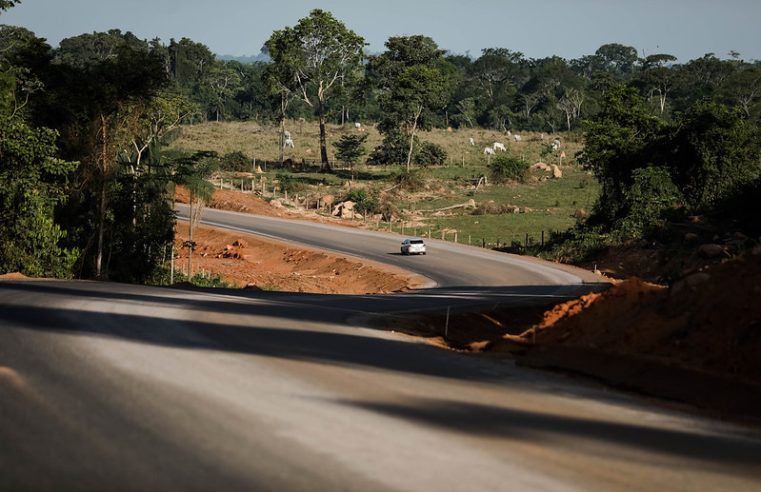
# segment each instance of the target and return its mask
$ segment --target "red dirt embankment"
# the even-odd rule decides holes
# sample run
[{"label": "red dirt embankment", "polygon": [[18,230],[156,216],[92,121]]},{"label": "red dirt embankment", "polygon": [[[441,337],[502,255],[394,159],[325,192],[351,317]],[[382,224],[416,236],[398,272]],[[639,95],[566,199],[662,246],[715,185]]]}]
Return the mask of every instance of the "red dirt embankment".
[{"label": "red dirt embankment", "polygon": [[[576,300],[561,304],[546,312],[543,321],[518,336],[507,336],[506,340],[543,345],[558,345],[591,349],[613,354],[636,355],[675,366],[718,374],[749,382],[761,383],[761,256],[749,256],[722,264],[687,277],[669,289],[633,278],[622,282],[601,293],[593,293]],[[491,350],[499,350],[499,343],[495,343]]]},{"label": "red dirt embankment", "polygon": [[[296,247],[259,237],[201,226],[194,228],[194,239],[196,246],[192,261],[194,274],[201,272],[218,275],[225,281],[236,286],[281,291],[340,294],[355,294],[382,293],[406,290],[415,287],[418,281],[403,270],[300,247]],[[175,249],[178,255],[176,269],[186,272],[189,250],[181,246],[188,237],[188,226],[186,222],[176,224]]]}]

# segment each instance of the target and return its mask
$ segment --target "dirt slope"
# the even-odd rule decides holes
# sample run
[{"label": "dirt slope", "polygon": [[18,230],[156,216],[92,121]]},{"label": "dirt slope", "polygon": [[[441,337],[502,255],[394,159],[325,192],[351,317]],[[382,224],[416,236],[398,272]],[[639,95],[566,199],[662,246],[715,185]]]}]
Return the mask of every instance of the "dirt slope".
[{"label": "dirt slope", "polygon": [[[251,235],[234,233],[203,226],[194,229],[194,240],[197,244],[193,257],[193,273],[205,272],[218,275],[227,282],[237,286],[281,291],[342,294],[382,293],[406,290],[417,285],[414,278],[400,269],[326,253],[301,247],[297,247]],[[187,223],[179,222],[175,236],[176,268],[186,273],[189,250],[181,246],[188,237]]]}]

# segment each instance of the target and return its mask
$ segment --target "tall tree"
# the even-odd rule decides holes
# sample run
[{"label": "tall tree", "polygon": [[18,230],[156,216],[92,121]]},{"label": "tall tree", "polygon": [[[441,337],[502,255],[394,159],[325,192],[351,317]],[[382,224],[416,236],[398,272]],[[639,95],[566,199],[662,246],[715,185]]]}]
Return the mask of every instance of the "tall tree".
[{"label": "tall tree", "polygon": [[431,126],[428,117],[432,111],[444,107],[451,89],[440,68],[440,63],[443,59],[443,53],[432,39],[424,36],[411,36],[409,37],[392,37],[386,43],[387,51],[371,60],[371,69],[379,75],[379,85],[381,89],[380,103],[385,115],[379,129],[387,134],[402,131],[408,137],[408,148],[406,162],[407,169],[411,167],[416,131]]},{"label": "tall tree", "polygon": [[[38,109],[42,119],[61,129],[63,154],[68,158],[81,161],[79,186],[67,205],[78,211],[68,218],[73,222],[69,225],[86,237],[77,238],[83,243],[83,262],[92,262],[92,273],[97,277],[107,276],[104,254],[113,249],[105,243],[114,234],[106,235],[107,229],[118,230],[121,225],[117,223],[108,202],[115,194],[119,176],[124,170],[120,162],[122,151],[129,148],[136,135],[132,133],[133,109],[152,99],[165,84],[167,75],[164,69],[164,59],[149,50],[147,43],[136,45],[132,37],[126,35],[123,43],[114,48],[113,54],[93,57],[92,53],[100,53],[99,42],[105,37],[96,34],[89,37],[78,37],[77,50],[69,51],[59,59],[64,60],[52,66],[46,85],[46,106]],[[91,41],[95,47],[89,47],[86,41]],[[104,39],[112,40],[112,33]],[[92,211],[98,211],[93,218]]]},{"label": "tall tree", "polygon": [[331,170],[327,152],[326,115],[328,102],[333,94],[337,92],[345,75],[360,65],[363,55],[364,39],[352,31],[326,11],[316,9],[311,11],[309,16],[300,20],[295,27],[273,32],[272,36],[265,44],[274,64],[288,66],[288,71],[293,72],[301,99],[309,106],[316,109],[319,118],[321,162],[323,170]]}]

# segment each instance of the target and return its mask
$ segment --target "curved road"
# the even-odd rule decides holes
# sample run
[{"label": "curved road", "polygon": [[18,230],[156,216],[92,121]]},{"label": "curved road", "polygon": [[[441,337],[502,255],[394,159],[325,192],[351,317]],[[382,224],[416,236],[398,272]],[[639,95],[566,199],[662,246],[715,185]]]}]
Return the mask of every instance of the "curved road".
[{"label": "curved road", "polygon": [[409,258],[396,255],[399,237],[349,229],[208,211],[205,221],[396,264],[432,279],[439,287],[403,295],[371,296],[329,296],[229,291],[199,292],[94,282],[0,281],[0,490],[608,490],[761,490],[761,435],[757,432],[671,410],[591,384],[513,366],[509,360],[462,355],[435,349],[403,336],[356,326],[367,313],[391,315],[402,311],[484,303],[531,302],[539,297],[561,297],[591,288],[581,282],[584,275],[473,248],[431,241],[428,256]]}]

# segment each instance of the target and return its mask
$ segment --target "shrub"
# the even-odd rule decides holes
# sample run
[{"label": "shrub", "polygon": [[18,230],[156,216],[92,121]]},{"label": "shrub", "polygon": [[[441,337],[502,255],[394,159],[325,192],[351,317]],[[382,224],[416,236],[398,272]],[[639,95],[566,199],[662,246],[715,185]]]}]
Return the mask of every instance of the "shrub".
[{"label": "shrub", "polygon": [[515,181],[524,182],[529,170],[529,164],[515,157],[508,154],[501,154],[493,157],[489,167],[491,180],[495,183],[503,183],[511,181]]},{"label": "shrub", "polygon": [[385,135],[382,143],[373,150],[368,159],[368,163],[373,164],[402,164],[406,163],[409,146],[409,142],[402,132],[391,132]]},{"label": "shrub", "polygon": [[421,172],[417,170],[409,170],[403,169],[396,174],[393,178],[399,189],[412,192],[419,191],[424,187],[425,183]]},{"label": "shrub", "polygon": [[417,164],[425,166],[430,165],[442,165],[446,162],[447,154],[443,147],[434,143],[428,142],[423,142],[417,149],[413,160]]},{"label": "shrub", "polygon": [[663,224],[665,213],[679,205],[683,202],[683,197],[672,180],[668,170],[660,167],[639,168],[632,172],[633,183],[625,193],[625,198],[629,213],[619,222],[618,232],[625,238],[641,238],[653,229]]},{"label": "shrub", "polygon": [[345,197],[345,199],[356,203],[355,210],[365,215],[373,213],[378,213],[380,206],[378,200],[364,189],[354,189],[349,191]]},{"label": "shrub", "polygon": [[281,192],[295,193],[300,192],[306,190],[306,185],[297,178],[290,174],[286,173],[279,173],[275,176],[280,185]]},{"label": "shrub", "polygon": [[251,164],[252,160],[242,152],[236,151],[224,155],[220,160],[220,169],[224,171],[231,171],[242,172],[251,170]]}]

